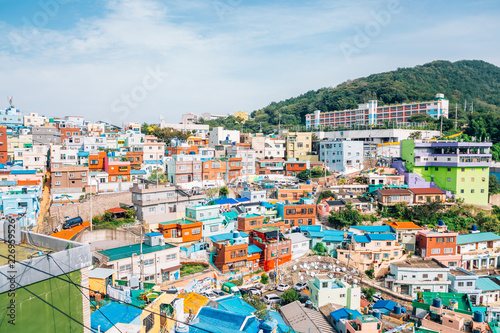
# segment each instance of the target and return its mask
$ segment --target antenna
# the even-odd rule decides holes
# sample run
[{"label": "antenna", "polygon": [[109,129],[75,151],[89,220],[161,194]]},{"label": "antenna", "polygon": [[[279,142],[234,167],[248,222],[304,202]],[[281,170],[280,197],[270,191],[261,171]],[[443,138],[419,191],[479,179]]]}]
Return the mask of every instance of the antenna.
[{"label": "antenna", "polygon": [[458,104],[456,103],[455,119],[455,130],[457,130],[457,124],[458,116],[457,118],[458,112]]}]

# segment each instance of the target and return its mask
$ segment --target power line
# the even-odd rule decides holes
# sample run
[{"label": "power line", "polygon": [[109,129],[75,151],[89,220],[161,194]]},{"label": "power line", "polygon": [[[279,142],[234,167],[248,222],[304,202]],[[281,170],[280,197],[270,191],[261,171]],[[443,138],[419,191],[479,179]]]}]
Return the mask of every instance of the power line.
[{"label": "power line", "polygon": [[[43,273],[51,277],[56,278],[62,281],[73,284],[78,287],[85,289],[92,292],[101,294],[99,291],[93,290],[88,287],[86,287],[60,277],[39,269],[33,266],[18,261],[17,263]],[[173,318],[167,317],[159,313],[155,312],[151,310],[143,309],[139,306],[133,304],[125,303],[128,305],[147,312],[154,314],[165,317],[178,323],[180,323],[188,326],[192,326],[199,330],[204,331],[210,333],[216,333],[203,328],[197,327],[191,324],[186,323]],[[108,298],[112,300],[120,303],[124,303],[124,302],[111,296],[107,295]],[[0,257],[7,259],[9,258],[3,255],[0,255]],[[18,246],[20,245],[15,245]]]},{"label": "power line", "polygon": [[[90,331],[92,331],[91,328],[87,327],[87,326],[80,322],[76,319],[64,312],[57,307],[49,303],[42,298],[37,295],[16,281],[15,282],[15,283],[28,292],[40,300],[56,310],[70,319],[74,321],[83,327],[89,330]],[[1,274],[8,279],[8,276],[1,272],[0,273]]]}]

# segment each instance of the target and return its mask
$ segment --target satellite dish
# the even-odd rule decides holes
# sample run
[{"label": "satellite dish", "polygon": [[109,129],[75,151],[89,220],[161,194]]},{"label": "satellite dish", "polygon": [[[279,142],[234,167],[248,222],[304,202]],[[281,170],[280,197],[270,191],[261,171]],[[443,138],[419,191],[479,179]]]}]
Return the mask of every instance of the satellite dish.
[{"label": "satellite dish", "polygon": [[344,267],[343,266],[341,270],[343,271],[341,272],[346,272],[346,268]]},{"label": "satellite dish", "polygon": [[337,259],[336,262],[337,266],[339,263],[339,261]]},{"label": "satellite dish", "polygon": [[318,260],[321,260],[321,256],[318,256]]},{"label": "satellite dish", "polygon": [[358,283],[358,280],[357,279],[353,279],[353,283],[356,284]]},{"label": "satellite dish", "polygon": [[305,278],[302,276],[300,276],[300,280],[303,280]]},{"label": "satellite dish", "polygon": [[293,270],[296,270],[297,268],[297,266],[295,264],[293,267]]}]

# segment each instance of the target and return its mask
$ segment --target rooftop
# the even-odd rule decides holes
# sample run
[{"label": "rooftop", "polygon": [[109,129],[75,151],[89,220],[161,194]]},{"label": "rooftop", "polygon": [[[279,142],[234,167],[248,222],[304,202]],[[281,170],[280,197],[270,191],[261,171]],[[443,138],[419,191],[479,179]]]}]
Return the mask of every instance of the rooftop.
[{"label": "rooftop", "polygon": [[381,195],[385,196],[386,195],[410,195],[413,193],[408,190],[404,189],[379,189],[378,191]]},{"label": "rooftop", "polygon": [[[132,257],[133,254],[139,255],[141,251],[139,242],[138,244],[136,244],[120,247],[115,248],[101,251],[98,251],[98,253],[105,256],[109,258],[109,261],[114,261]],[[143,243],[142,248],[142,253],[145,254],[156,252],[173,248],[176,246],[169,244],[154,246],[149,246]]]},{"label": "rooftop", "polygon": [[114,324],[121,323],[127,324],[133,322],[140,314],[141,316],[142,310],[131,306],[115,302],[111,302],[101,307],[99,311],[96,311],[91,314],[91,329],[97,330],[100,325],[100,331],[107,331],[112,328]]},{"label": "rooftop", "polygon": [[476,283],[476,287],[484,292],[487,291],[493,291],[500,290],[500,285],[495,282],[499,282],[499,280],[495,278],[484,277],[480,277],[477,281]]},{"label": "rooftop", "polygon": [[457,245],[461,245],[470,243],[483,242],[500,240],[500,236],[491,232],[480,232],[478,233],[474,233],[458,235],[457,238],[457,242],[456,240]]},{"label": "rooftop", "polygon": [[381,225],[383,226],[352,226],[349,228],[353,229],[360,230],[364,232],[371,233],[376,233],[378,232],[387,233],[391,232],[391,230],[390,226],[386,225]]},{"label": "rooftop", "polygon": [[[27,259],[31,259],[33,257],[37,257],[43,255],[44,253],[51,252],[52,250],[45,248],[36,247],[26,243],[24,243],[15,247],[16,253],[15,252],[16,261],[22,261]],[[10,253],[8,244],[2,241],[0,244],[0,267],[8,264],[8,258]]]},{"label": "rooftop", "polygon": [[445,192],[438,188],[409,188],[409,190],[415,194],[444,194]]},{"label": "rooftop", "polygon": [[419,258],[413,258],[398,262],[391,263],[394,265],[400,268],[409,268],[430,269],[449,269],[448,267],[442,264],[438,261],[432,258],[427,259]]},{"label": "rooftop", "polygon": [[389,222],[386,224],[395,229],[421,229],[423,228],[418,226],[413,222]]}]

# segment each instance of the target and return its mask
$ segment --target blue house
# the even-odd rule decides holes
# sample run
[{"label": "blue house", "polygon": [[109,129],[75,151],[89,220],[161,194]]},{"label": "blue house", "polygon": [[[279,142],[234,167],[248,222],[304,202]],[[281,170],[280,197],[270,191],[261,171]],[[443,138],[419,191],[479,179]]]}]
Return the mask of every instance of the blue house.
[{"label": "blue house", "polygon": [[385,315],[388,315],[393,311],[394,307],[397,303],[393,301],[389,300],[379,300],[373,305],[373,309],[376,310]]},{"label": "blue house", "polygon": [[346,330],[344,320],[352,320],[362,316],[361,313],[356,310],[352,310],[347,308],[342,308],[337,310],[330,313],[331,319],[331,325],[335,328],[337,332],[345,332]]},{"label": "blue house", "polygon": [[381,226],[351,226],[348,231],[354,233],[354,234],[377,233],[391,233],[393,232],[391,226],[385,225]]},{"label": "blue house", "polygon": [[5,216],[11,214],[20,216],[21,227],[26,228],[31,228],[37,225],[38,216],[40,209],[39,198],[42,192],[40,186],[29,186],[4,192],[0,192],[0,208]]}]

